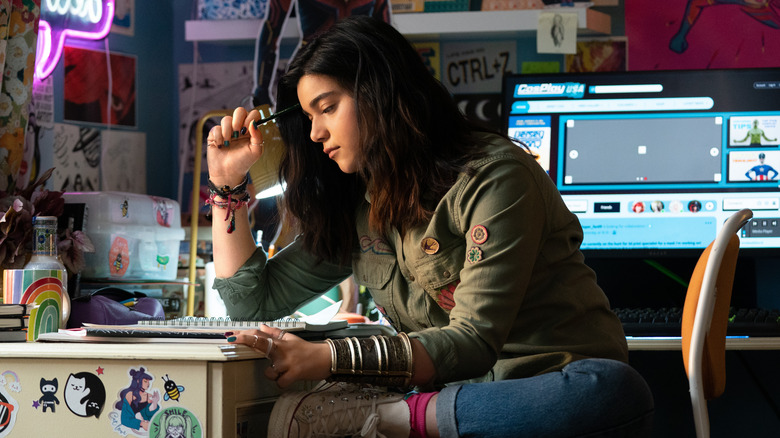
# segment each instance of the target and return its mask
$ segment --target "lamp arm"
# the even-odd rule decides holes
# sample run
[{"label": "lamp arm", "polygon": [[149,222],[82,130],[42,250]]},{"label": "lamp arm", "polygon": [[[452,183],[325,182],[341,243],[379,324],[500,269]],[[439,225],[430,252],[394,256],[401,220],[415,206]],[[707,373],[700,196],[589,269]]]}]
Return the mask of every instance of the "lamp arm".
[{"label": "lamp arm", "polygon": [[[197,268],[196,264],[199,220],[199,216],[198,207],[200,198],[199,193],[202,163],[203,133],[203,127],[208,119],[232,114],[227,110],[215,110],[207,113],[199,119],[196,128],[196,138],[193,174],[192,195],[190,208],[191,212],[190,223],[190,247],[188,285],[187,303],[186,316],[194,316],[195,294],[195,288],[197,277]],[[204,285],[204,295],[205,293],[206,285]]]}]

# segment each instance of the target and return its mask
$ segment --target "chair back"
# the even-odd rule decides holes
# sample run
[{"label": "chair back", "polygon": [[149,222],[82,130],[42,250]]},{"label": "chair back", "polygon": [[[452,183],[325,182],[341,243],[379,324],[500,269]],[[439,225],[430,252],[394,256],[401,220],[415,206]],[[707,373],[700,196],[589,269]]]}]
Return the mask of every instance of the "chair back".
[{"label": "chair back", "polygon": [[720,396],[725,388],[725,343],[732,289],[739,247],[739,239],[736,233],[752,216],[752,210],[743,209],[729,217],[715,239],[702,253],[694,269],[687,292],[683,310],[682,325],[682,348],[683,360],[688,378],[697,436],[704,437],[709,436],[709,424],[706,401]]}]

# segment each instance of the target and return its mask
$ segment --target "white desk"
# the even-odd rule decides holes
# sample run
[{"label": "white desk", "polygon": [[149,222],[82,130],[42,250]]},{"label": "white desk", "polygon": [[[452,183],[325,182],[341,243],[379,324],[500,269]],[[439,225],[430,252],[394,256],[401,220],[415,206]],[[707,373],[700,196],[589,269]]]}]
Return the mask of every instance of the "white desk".
[{"label": "white desk", "polygon": [[[275,383],[264,378],[263,371],[269,363],[261,355],[244,346],[213,344],[113,344],[79,343],[0,343],[0,402],[8,404],[0,406],[0,437],[44,436],[48,438],[67,437],[165,437],[164,429],[174,420],[184,420],[190,432],[187,437],[265,437],[267,420],[279,390]],[[130,372],[142,368],[152,377],[148,393],[159,393],[158,409],[150,418],[147,430],[130,428],[122,424],[121,411],[116,405],[120,400],[120,392],[131,385]],[[48,381],[57,380],[57,389],[52,393],[43,393],[41,379]],[[166,380],[174,382],[176,390],[166,391]],[[14,406],[9,417],[7,405]]]}]

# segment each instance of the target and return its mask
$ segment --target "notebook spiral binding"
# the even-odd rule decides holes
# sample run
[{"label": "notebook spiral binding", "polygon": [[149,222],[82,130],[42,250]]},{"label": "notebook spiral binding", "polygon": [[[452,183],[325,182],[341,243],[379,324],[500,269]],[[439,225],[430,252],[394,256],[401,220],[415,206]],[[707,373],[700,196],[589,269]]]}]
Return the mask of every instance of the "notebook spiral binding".
[{"label": "notebook spiral binding", "polygon": [[226,326],[240,328],[256,328],[262,324],[271,327],[286,329],[300,326],[303,322],[297,318],[289,317],[283,318],[271,321],[258,321],[242,319],[235,319],[228,317],[195,317],[190,316],[172,319],[147,319],[138,321],[140,325],[156,326],[199,327],[203,327]]}]

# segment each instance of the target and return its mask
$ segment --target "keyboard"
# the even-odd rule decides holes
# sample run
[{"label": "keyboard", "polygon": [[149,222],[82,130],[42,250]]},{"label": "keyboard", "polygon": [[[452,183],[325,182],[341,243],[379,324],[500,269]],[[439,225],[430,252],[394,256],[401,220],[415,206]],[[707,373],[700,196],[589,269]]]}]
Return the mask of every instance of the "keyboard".
[{"label": "keyboard", "polygon": [[[621,320],[626,336],[640,337],[659,336],[674,336],[679,337],[681,333],[682,308],[673,307],[671,308],[616,308],[612,310]],[[729,314],[729,321],[727,331],[728,336],[780,337],[780,311],[775,309],[739,308],[731,307]]]}]

